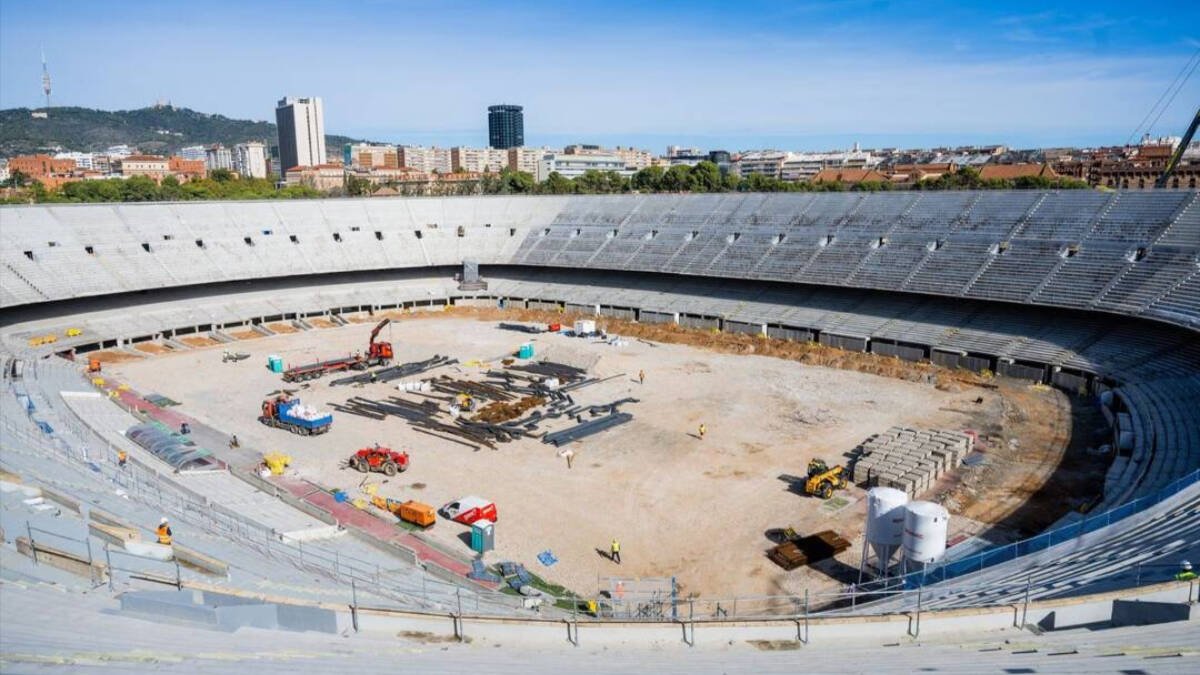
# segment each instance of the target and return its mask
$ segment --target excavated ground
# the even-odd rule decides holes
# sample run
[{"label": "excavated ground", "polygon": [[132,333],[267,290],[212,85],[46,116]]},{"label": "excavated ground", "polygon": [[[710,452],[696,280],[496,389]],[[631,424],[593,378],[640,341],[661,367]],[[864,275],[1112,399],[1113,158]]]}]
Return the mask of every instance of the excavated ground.
[{"label": "excavated ground", "polygon": [[[579,404],[601,404],[631,395],[641,400],[622,409],[635,414],[632,422],[576,443],[571,469],[553,447],[530,438],[478,451],[418,432],[397,417],[380,421],[338,414],[330,434],[306,439],[256,423],[261,397],[281,387],[280,377],[265,369],[268,354],[294,364],[345,355],[364,348],[370,327],[380,316],[353,316],[348,326],[265,337],[245,335],[237,348],[252,355],[246,362],[222,364],[220,345],[127,361],[124,352],[105,359],[106,371],[144,392],[153,391],[183,402],[178,410],[238,436],[252,448],[290,453],[294,472],[324,486],[362,495],[363,484],[375,484],[379,495],[439,505],[465,495],[480,495],[498,503],[497,548],[486,560],[519,560],[547,579],[588,594],[596,590],[600,577],[676,577],[686,593],[714,596],[793,593],[832,587],[853,580],[860,555],[865,492],[854,486],[827,503],[801,495],[796,481],[811,457],[838,464],[864,439],[893,425],[975,430],[983,436],[983,465],[957,470],[923,498],[944,502],[952,513],[952,539],[981,534],[999,541],[1049,524],[1103,486],[1104,461],[1085,455],[1099,421],[1093,413],[1072,414],[1072,401],[1058,390],[813,345],[614,320],[599,321],[608,331],[630,338],[625,347],[551,334],[533,336],[498,329],[496,320],[570,320],[547,312],[461,309],[446,312],[392,313],[395,322],[380,335],[394,344],[398,364],[444,354],[462,362],[433,372],[473,380],[532,338],[539,357],[590,367],[595,377],[623,376],[573,392]],[[820,568],[784,572],[765,558],[767,530],[788,526],[804,534],[833,528],[856,545]],[[392,479],[340,468],[355,449],[376,442],[411,452],[412,469]],[[321,407],[353,397],[423,399],[383,383],[331,388],[327,379],[296,386],[304,403]],[[469,555],[467,528],[444,520],[425,535]],[[622,541],[623,564],[618,567],[602,556],[614,536]],[[550,568],[539,565],[535,555],[549,549],[560,561]],[[541,429],[556,431],[571,423],[561,420]],[[695,433],[702,422],[708,427],[705,439]],[[644,386],[636,382],[639,369],[647,373]]]}]

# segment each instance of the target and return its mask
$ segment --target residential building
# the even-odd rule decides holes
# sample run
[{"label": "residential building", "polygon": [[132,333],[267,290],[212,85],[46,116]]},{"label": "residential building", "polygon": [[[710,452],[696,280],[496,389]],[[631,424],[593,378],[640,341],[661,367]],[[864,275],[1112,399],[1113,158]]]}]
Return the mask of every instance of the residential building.
[{"label": "residential building", "polygon": [[60,175],[67,175],[73,172],[77,166],[74,159],[66,158],[61,159],[45,154],[16,156],[9,159],[8,166],[10,173],[18,171],[27,176],[34,179],[39,179]]},{"label": "residential building", "polygon": [[519,148],[508,148],[508,166],[510,170],[527,173],[531,175],[536,176],[541,158],[548,150],[544,148],[535,148],[519,147]]},{"label": "residential building", "polygon": [[944,175],[955,171],[955,167],[951,162],[933,164],[894,164],[891,169],[891,178],[893,182],[909,182],[914,183],[923,180],[931,180],[939,178]]},{"label": "residential building", "polygon": [[206,161],[199,159],[186,159],[180,156],[172,156],[168,158],[168,171],[178,179],[181,183],[204,178],[207,173]]},{"label": "residential building", "polygon": [[233,171],[233,152],[219,143],[206,148],[205,164],[208,171],[221,170]]},{"label": "residential building", "polygon": [[286,172],[295,167],[319,166],[326,162],[326,147],[322,100],[318,97],[286,97],[279,101],[276,110],[276,118],[279,137],[279,155],[282,170]]},{"label": "residential building", "polygon": [[524,146],[523,108],[517,105],[502,104],[488,107],[489,146],[498,149],[506,149]]},{"label": "residential building", "polygon": [[130,155],[119,159],[119,174],[126,178],[134,176],[145,176],[159,182],[170,173],[169,160],[164,157],[152,155]]},{"label": "residential building", "polygon": [[536,178],[539,182],[547,179],[551,173],[557,173],[567,178],[576,178],[591,170],[603,172],[612,171],[629,177],[635,172],[626,168],[625,161],[616,155],[572,154],[553,152],[546,152],[539,161]]},{"label": "residential building", "polygon": [[649,151],[637,149],[632,147],[624,147],[618,146],[610,153],[624,160],[626,170],[635,172],[648,167],[652,165],[654,157]]},{"label": "residential building", "polygon": [[509,166],[509,150],[494,148],[472,148],[459,146],[451,149],[451,160],[453,172],[458,173],[466,172],[475,173],[498,173]]},{"label": "residential building", "polygon": [[444,148],[416,146],[399,146],[398,151],[398,166],[411,168],[427,173],[452,173],[454,169],[450,150]]},{"label": "residential building", "polygon": [[321,191],[326,191],[343,188],[345,181],[346,172],[341,164],[319,164],[310,166],[295,166],[286,170],[286,184],[291,185],[306,185]]},{"label": "residential building", "polygon": [[243,177],[248,178],[267,178],[268,170],[265,144],[257,140],[237,144],[233,149],[233,170]]},{"label": "residential building", "polygon": [[768,150],[747,152],[740,155],[732,162],[731,168],[736,175],[743,177],[756,173],[772,178],[781,178],[782,166],[788,154],[780,151]]},{"label": "residential building", "polygon": [[188,146],[180,149],[177,156],[185,160],[196,160],[205,161],[207,156],[207,148],[202,145],[196,145],[192,146]]},{"label": "residential building", "polygon": [[114,173],[113,168],[113,160],[108,154],[93,154],[92,159],[92,170],[105,175]]},{"label": "residential building", "polygon": [[58,158],[45,154],[37,154],[13,157],[8,160],[7,170],[10,175],[18,171],[29,179],[39,181],[45,188],[54,188],[59,186],[63,183],[81,179],[74,160],[67,158]]},{"label": "residential building", "polygon": [[125,144],[111,146],[105,150],[104,154],[113,159],[117,159],[129,156],[134,153],[133,149],[129,146]]},{"label": "residential building", "polygon": [[396,146],[388,144],[379,144],[359,143],[357,144],[344,144],[343,149],[343,163],[346,167],[379,168],[398,168],[400,164]]},{"label": "residential building", "polygon": [[54,155],[54,159],[69,159],[75,161],[75,168],[85,170],[91,170],[94,168],[93,161],[93,154],[81,152],[59,152]]}]

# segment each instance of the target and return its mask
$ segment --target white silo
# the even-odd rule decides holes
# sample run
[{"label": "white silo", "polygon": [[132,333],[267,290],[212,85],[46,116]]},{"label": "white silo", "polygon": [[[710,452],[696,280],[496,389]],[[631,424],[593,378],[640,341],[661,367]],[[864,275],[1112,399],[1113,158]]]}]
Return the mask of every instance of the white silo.
[{"label": "white silo", "polygon": [[906,567],[911,571],[940,560],[945,552],[948,529],[949,513],[943,506],[932,502],[916,501],[908,503],[905,507],[905,520],[903,533],[902,546]]},{"label": "white silo", "polygon": [[[880,575],[885,575],[892,561],[902,544],[905,520],[905,506],[908,502],[908,495],[900,490],[887,487],[874,487],[867,491],[867,515],[865,537],[868,546],[875,559],[874,566]],[[864,566],[868,563],[864,550]]]}]

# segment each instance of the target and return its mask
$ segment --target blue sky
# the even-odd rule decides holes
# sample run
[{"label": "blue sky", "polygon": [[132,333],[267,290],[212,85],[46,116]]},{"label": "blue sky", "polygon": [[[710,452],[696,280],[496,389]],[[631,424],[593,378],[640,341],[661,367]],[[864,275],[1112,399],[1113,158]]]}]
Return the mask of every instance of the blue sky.
[{"label": "blue sky", "polygon": [[[998,142],[1019,146],[1123,143],[1200,45],[1200,2],[958,2],[889,0],[786,2],[707,0],[506,2],[349,0],[99,2],[59,0],[0,0],[0,107],[40,106],[40,49],[44,44],[54,83],[54,104],[119,109],[143,107],[161,98],[202,111],[255,119],[273,119],[274,101],[285,95],[319,95],[325,100],[327,131],[405,143],[485,145],[487,104],[504,102],[524,104],[529,145],[593,142],[662,149],[669,143],[715,148],[825,149],[860,142],[866,147]],[[1199,71],[1151,131],[1180,135],[1200,101]]]}]

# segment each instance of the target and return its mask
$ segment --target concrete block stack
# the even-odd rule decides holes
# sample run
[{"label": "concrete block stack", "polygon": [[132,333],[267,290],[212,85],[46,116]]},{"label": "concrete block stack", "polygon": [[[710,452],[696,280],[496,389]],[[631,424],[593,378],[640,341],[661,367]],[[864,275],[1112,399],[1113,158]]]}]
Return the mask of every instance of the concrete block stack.
[{"label": "concrete block stack", "polygon": [[857,449],[857,455],[852,466],[852,481],[865,487],[891,487],[904,491],[911,497],[915,497],[931,488],[944,473],[961,465],[963,459],[973,448],[974,439],[965,433],[945,430],[892,427],[886,431],[870,438]]}]

